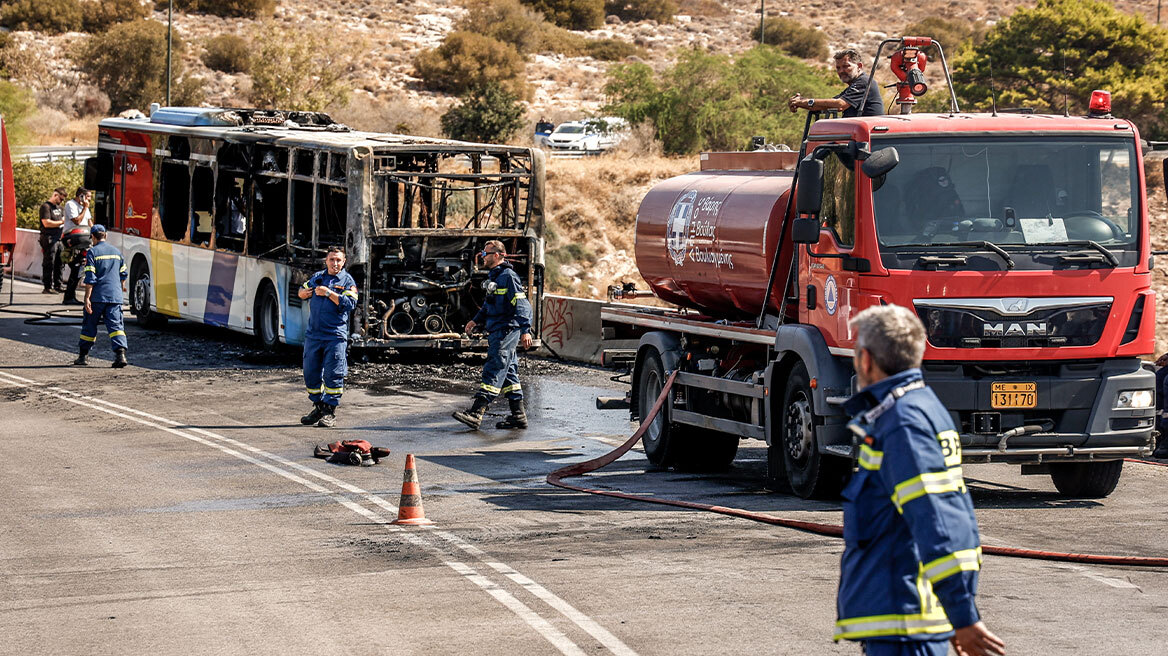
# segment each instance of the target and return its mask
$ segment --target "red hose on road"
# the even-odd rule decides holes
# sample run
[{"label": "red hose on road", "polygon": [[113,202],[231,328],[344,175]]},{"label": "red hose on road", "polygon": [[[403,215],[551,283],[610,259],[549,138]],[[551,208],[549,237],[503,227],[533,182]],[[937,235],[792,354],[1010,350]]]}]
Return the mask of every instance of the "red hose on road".
[{"label": "red hose on road", "polygon": [[[642,419],[640,426],[625,443],[605,455],[558,469],[547,475],[546,480],[549,484],[570,490],[611,497],[716,513],[827,536],[842,537],[843,527],[838,525],[790,519],[734,508],[677,500],[654,498],[613,491],[581,487],[565,483],[564,478],[581,476],[604,467],[621,457],[636,444],[668,398],[678,372],[674,371],[669,377],[648,415]],[[1068,553],[982,545],[983,554],[1053,561],[1123,566],[1168,567],[1168,558],[1160,557],[1118,556]],[[1147,464],[1162,464],[1136,460],[1132,461]]]}]

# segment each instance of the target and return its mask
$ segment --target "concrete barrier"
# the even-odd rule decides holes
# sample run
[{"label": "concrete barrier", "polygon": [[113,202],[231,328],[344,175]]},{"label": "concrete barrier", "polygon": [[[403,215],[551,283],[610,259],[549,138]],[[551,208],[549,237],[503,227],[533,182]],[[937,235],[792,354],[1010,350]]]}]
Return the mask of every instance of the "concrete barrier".
[{"label": "concrete barrier", "polygon": [[[545,349],[554,355],[567,360],[599,364],[602,349],[601,338],[601,309],[615,304],[598,300],[546,294],[543,299],[543,316],[541,338]],[[636,348],[638,340],[622,340],[605,344],[609,348]]]}]

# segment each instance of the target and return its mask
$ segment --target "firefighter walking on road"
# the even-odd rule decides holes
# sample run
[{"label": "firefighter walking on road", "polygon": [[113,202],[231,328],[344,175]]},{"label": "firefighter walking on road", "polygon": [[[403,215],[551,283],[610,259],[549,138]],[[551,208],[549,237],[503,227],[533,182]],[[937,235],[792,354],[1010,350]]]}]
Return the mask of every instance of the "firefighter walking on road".
[{"label": "firefighter walking on road", "polygon": [[944,406],[925,384],[919,368],[925,348],[925,330],[915,315],[903,307],[890,305],[868,308],[849,322],[856,335],[854,365],[861,390],[844,404],[845,410],[855,418],[848,425],[860,440],[859,468],[843,492],[845,549],[842,555],[835,638],[862,641],[866,656],[945,656],[951,642],[959,656],[1005,655],[1005,644],[985,627],[974,601],[982,557],[974,509],[962,477],[960,439]]},{"label": "firefighter walking on road", "polygon": [[506,258],[505,247],[501,241],[493,240],[486,243],[480,255],[489,272],[485,285],[486,298],[478,313],[465,327],[466,334],[471,335],[484,321],[488,336],[488,356],[483,368],[481,383],[469,410],[454,412],[452,417],[473,429],[477,430],[490,403],[501,394],[509,399],[510,415],[495,425],[501,429],[526,429],[528,424],[523,405],[523,391],[517,374],[518,360],[517,347],[530,348],[532,343],[531,326],[532,311],[519,277]]},{"label": "firefighter walking on road", "polygon": [[105,241],[106,229],[102,224],[95,224],[90,230],[93,243],[85,255],[85,264],[82,270],[86,287],[84,298],[84,313],[79,344],[79,355],[73,365],[88,366],[88,354],[96,339],[98,322],[104,321],[114,354],[113,368],[127,367],[126,353],[128,344],[124,330],[122,310],[123,297],[122,284],[128,277],[127,270],[123,257],[117,249]]},{"label": "firefighter walking on road", "polygon": [[302,300],[309,300],[310,317],[303,347],[303,375],[309,397],[314,405],[313,410],[301,418],[301,424],[329,428],[335,426],[335,413],[343,392],[343,381],[347,371],[347,352],[350,314],[356,307],[358,298],[356,281],[344,268],[346,256],[340,247],[329,247],[325,260],[326,269],[315,273],[297,292]]}]

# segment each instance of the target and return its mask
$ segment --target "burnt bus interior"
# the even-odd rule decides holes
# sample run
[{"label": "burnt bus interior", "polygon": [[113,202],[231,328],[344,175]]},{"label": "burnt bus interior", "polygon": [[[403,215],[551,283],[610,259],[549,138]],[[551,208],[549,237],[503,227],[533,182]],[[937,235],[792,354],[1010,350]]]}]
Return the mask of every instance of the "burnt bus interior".
[{"label": "burnt bus interior", "polygon": [[[335,128],[322,135],[233,131],[226,140],[173,134],[153,134],[156,220],[153,233],[171,241],[285,262],[296,272],[289,282],[289,306],[301,305],[295,290],[317,269],[330,246],[345,247],[349,271],[358,283],[361,302],[350,325],[358,346],[467,348],[480,344],[463,338],[461,329],[483,304],[487,274],[476,257],[489,239],[503,241],[510,261],[524,282],[533,306],[533,326],[538,327],[543,284],[542,203],[543,167],[537,151],[386,135],[356,135]],[[113,155],[103,151],[87,166],[95,183],[113,181]],[[111,207],[98,215],[115,215]]]}]

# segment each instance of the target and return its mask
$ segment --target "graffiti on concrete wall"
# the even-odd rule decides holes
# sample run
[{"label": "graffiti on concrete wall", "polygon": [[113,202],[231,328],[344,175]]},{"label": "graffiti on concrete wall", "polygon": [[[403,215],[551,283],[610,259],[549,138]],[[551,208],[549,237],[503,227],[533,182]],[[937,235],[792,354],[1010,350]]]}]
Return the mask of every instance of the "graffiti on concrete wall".
[{"label": "graffiti on concrete wall", "polygon": [[560,348],[573,337],[574,327],[574,321],[573,310],[568,298],[544,296],[544,318],[541,337],[544,343],[554,348]]}]

